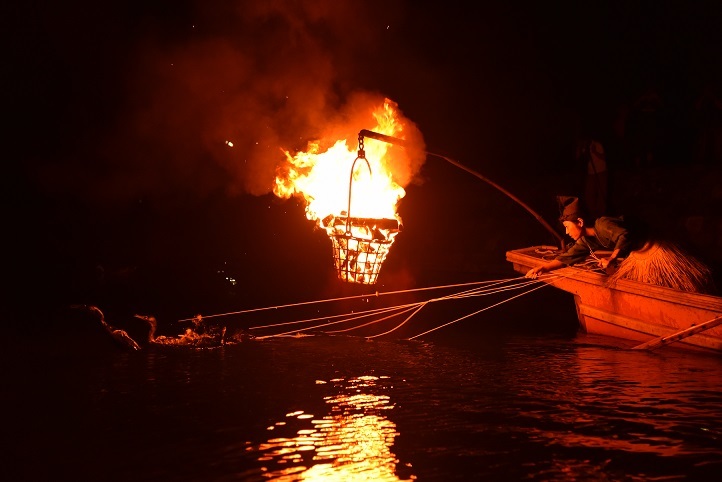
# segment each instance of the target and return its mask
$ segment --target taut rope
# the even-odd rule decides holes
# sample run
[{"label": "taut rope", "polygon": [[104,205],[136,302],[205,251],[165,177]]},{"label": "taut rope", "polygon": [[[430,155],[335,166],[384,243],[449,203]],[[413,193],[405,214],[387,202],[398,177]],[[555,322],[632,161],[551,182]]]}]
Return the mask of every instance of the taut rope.
[{"label": "taut rope", "polygon": [[[275,328],[288,329],[278,333],[256,336],[259,339],[286,336],[297,336],[304,332],[319,331],[329,334],[346,333],[386,321],[398,316],[407,315],[401,322],[392,328],[377,334],[366,336],[366,338],[375,338],[390,334],[405,325],[418,313],[429,304],[441,301],[499,294],[507,291],[524,289],[534,285],[540,285],[504,300],[435,327],[407,339],[414,339],[455,323],[534,291],[548,285],[547,282],[555,276],[545,276],[545,282],[528,279],[524,277],[429,287],[336,298],[251,309],[180,320],[200,322],[205,318],[213,318],[257,312],[349,300],[443,289],[464,288],[460,291],[443,296],[433,297],[427,300],[347,313],[316,317],[256,326],[246,328],[251,331],[264,330]],[[337,325],[351,322],[353,326],[342,328]],[[333,330],[326,330],[331,327],[337,327]]]}]

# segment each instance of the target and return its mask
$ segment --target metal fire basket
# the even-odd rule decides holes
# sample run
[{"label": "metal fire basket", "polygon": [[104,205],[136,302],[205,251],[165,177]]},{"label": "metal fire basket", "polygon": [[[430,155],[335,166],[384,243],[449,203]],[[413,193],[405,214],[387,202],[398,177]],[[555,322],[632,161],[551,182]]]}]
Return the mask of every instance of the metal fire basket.
[{"label": "metal fire basket", "polygon": [[351,216],[351,194],[355,164],[360,159],[365,161],[370,173],[371,168],[364,151],[363,136],[359,134],[359,145],[358,156],[352,164],[349,182],[348,206],[345,217],[328,216],[322,223],[332,241],[334,263],[339,279],[346,282],[364,284],[376,284],[381,267],[388,254],[395,237],[401,229],[401,225],[397,219],[355,218]]},{"label": "metal fire basket", "polygon": [[345,217],[341,218],[326,219],[329,223],[328,228],[332,242],[334,265],[340,280],[351,283],[368,284],[376,284],[381,267],[388,254],[396,236],[402,227],[396,219],[374,219]]}]

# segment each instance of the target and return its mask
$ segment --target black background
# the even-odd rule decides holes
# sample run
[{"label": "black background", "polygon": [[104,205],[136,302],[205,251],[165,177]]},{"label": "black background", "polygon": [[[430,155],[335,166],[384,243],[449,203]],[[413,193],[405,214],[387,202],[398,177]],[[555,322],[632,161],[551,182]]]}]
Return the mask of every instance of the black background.
[{"label": "black background", "polygon": [[[131,312],[149,312],[165,318],[343,294],[369,288],[341,286],[331,269],[330,242],[305,219],[300,202],[278,200],[264,183],[280,156],[280,148],[300,148],[322,130],[354,92],[373,92],[391,98],[423,134],[429,150],[444,153],[491,178],[530,203],[551,220],[556,215],[553,198],[575,172],[573,152],[581,128],[595,130],[607,142],[610,169],[633,168],[630,154],[614,133],[615,123],[650,86],[664,98],[664,135],[657,162],[666,166],[686,166],[692,162],[693,102],[706,85],[720,86],[722,5],[718,2],[449,2],[371,1],[254,2],[202,1],[96,2],[21,2],[3,6],[4,68],[3,76],[5,197],[9,308],[34,309],[86,302]],[[399,208],[405,224],[376,288],[383,290],[505,275],[504,249],[554,241],[530,216],[502,194],[441,160],[430,158]],[[233,140],[234,150],[225,149],[224,140]]]}]

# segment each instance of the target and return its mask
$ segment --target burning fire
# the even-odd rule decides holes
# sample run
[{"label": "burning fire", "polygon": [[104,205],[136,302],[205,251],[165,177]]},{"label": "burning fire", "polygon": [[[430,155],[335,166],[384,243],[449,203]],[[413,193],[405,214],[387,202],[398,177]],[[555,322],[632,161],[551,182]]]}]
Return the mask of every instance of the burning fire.
[{"label": "burning fire", "polygon": [[[360,136],[357,145],[349,146],[345,139],[336,140],[330,148],[322,150],[322,141],[310,142],[306,151],[293,155],[284,149],[287,162],[279,169],[275,181],[274,194],[281,198],[302,197],[306,203],[306,217],[325,230],[333,245],[335,265],[340,279],[352,283],[375,284],[382,264],[402,225],[400,217],[397,213],[397,204],[407,193],[395,178],[392,152],[400,150],[387,143],[373,140],[367,146]],[[350,126],[350,133],[369,127],[374,132],[403,139],[405,125],[395,103],[386,98],[382,106],[370,109],[369,121],[374,122],[376,126]]]}]

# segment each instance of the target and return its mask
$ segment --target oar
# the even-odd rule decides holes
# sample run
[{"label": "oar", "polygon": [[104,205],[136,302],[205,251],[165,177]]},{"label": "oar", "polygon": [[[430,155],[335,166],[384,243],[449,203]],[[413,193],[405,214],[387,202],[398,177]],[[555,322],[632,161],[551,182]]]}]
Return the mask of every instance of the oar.
[{"label": "oar", "polygon": [[635,350],[642,349],[654,349],[683,339],[690,336],[722,324],[722,315],[703,323],[690,327],[670,335],[659,337],[631,348]]}]

